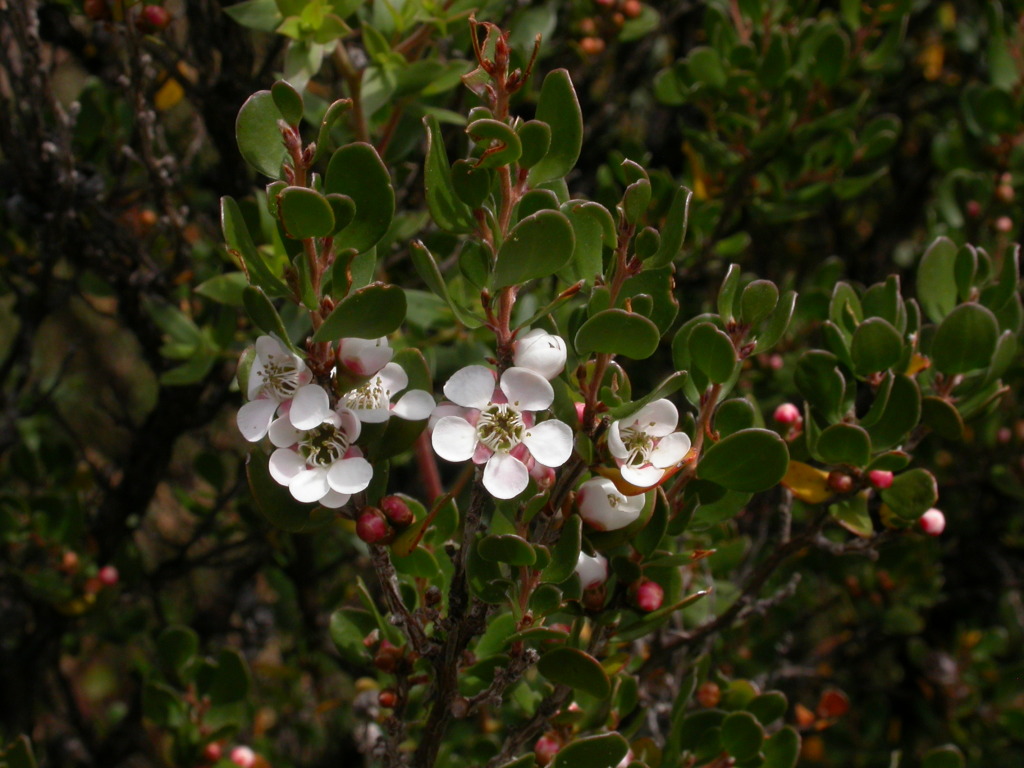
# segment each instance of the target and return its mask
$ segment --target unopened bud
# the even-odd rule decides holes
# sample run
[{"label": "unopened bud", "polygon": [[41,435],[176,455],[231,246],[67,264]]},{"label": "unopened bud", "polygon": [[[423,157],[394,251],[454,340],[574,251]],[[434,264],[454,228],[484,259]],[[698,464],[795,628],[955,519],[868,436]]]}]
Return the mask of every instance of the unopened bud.
[{"label": "unopened bud", "polygon": [[798,424],[802,421],[802,417],[799,408],[791,403],[783,403],[776,408],[773,415],[774,420],[779,424],[790,425]]},{"label": "unopened bud", "polygon": [[997,231],[1001,233],[1008,233],[1012,231],[1013,227],[1013,223],[1011,218],[1007,216],[1001,216],[996,220],[995,225]]},{"label": "unopened bud", "polygon": [[602,38],[596,37],[585,37],[580,42],[580,47],[583,52],[588,55],[597,55],[603,52],[606,46],[605,42]]},{"label": "unopened bud", "polygon": [[643,4],[638,0],[627,0],[622,5],[622,11],[625,16],[632,19],[637,17],[643,12]]},{"label": "unopened bud", "polygon": [[561,748],[561,743],[553,734],[545,734],[538,739],[534,746],[534,751],[538,765],[543,767],[550,763]]},{"label": "unopened bud", "polygon": [[155,32],[165,29],[170,23],[172,18],[169,12],[161,6],[153,5],[148,5],[143,7],[139,15],[136,20],[136,25],[139,30],[143,32]]},{"label": "unopened bud", "polygon": [[696,696],[700,705],[706,708],[713,708],[717,707],[721,699],[721,691],[719,687],[716,683],[709,681],[702,684],[698,689]]},{"label": "unopened bud", "polygon": [[969,200],[966,204],[966,212],[969,218],[976,219],[980,217],[982,212],[982,205],[976,200]]},{"label": "unopened bud", "polygon": [[230,757],[230,761],[241,768],[252,768],[256,761],[256,756],[253,750],[247,746],[236,746],[232,751]]},{"label": "unopened bud", "polygon": [[80,560],[78,555],[75,551],[68,550],[63,553],[61,561],[60,569],[67,573],[73,573],[78,570]]},{"label": "unopened bud", "polygon": [[928,510],[919,518],[918,523],[921,529],[927,534],[933,536],[938,536],[943,533],[946,523],[944,514],[938,508],[932,508]]},{"label": "unopened bud", "polygon": [[1013,187],[1007,184],[1000,184],[996,190],[996,196],[1000,201],[1008,204],[1013,202],[1015,195]]},{"label": "unopened bud", "polygon": [[207,744],[203,749],[202,755],[204,761],[212,764],[217,762],[223,757],[223,748],[221,742],[215,741]]},{"label": "unopened bud", "polygon": [[83,5],[83,10],[88,18],[99,21],[104,20],[110,20],[112,16],[111,10],[107,0],[84,0]]},{"label": "unopened bud", "polygon": [[378,702],[381,707],[392,709],[396,706],[398,699],[397,694],[392,689],[385,689],[380,692],[378,696]]},{"label": "unopened bud", "polygon": [[115,586],[119,581],[119,573],[116,567],[108,565],[99,569],[97,577],[102,585],[108,587]]},{"label": "unopened bud", "polygon": [[829,473],[827,480],[827,484],[829,488],[837,493],[849,493],[853,487],[853,480],[850,475],[841,471],[835,470]]},{"label": "unopened bud", "polygon": [[893,472],[884,470],[872,470],[868,472],[868,479],[871,485],[877,489],[882,490],[889,488],[893,482]]},{"label": "unopened bud", "polygon": [[636,590],[636,605],[642,610],[648,612],[654,611],[661,607],[664,597],[664,590],[659,584],[653,581],[645,581],[638,586]]},{"label": "unopened bud", "polygon": [[415,520],[414,515],[406,502],[400,497],[396,495],[384,496],[380,501],[380,508],[391,522],[397,526],[405,527],[411,524]]},{"label": "unopened bud", "polygon": [[380,510],[370,507],[365,509],[358,519],[356,526],[356,532],[360,539],[369,544],[375,544],[383,541],[392,533]]},{"label": "unopened bud", "polygon": [[427,606],[434,606],[440,604],[442,597],[441,590],[435,585],[431,585],[426,591],[424,595],[424,601]]},{"label": "unopened bud", "polygon": [[395,671],[402,660],[404,653],[402,649],[395,646],[387,640],[383,640],[374,658],[374,666],[381,671],[390,673]]}]

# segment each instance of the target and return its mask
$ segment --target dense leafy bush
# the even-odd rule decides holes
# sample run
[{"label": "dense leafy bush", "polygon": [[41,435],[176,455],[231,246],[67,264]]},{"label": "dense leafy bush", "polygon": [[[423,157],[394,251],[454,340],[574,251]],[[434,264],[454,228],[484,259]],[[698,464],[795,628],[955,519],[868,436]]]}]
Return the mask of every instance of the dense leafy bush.
[{"label": "dense leafy bush", "polygon": [[1021,299],[1017,237],[1024,40],[1017,4],[710,1],[705,3],[274,0],[168,2],[33,1],[0,4],[2,323],[0,457],[0,766],[313,765],[666,768],[681,766],[1014,766],[1024,745],[1022,555]]}]

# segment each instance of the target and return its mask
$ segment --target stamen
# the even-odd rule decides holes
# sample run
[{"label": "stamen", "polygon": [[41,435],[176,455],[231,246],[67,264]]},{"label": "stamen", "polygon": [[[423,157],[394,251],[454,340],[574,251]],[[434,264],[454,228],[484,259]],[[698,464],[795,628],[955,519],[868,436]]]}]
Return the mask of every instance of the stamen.
[{"label": "stamen", "polygon": [[390,403],[390,392],[386,389],[380,376],[376,376],[365,384],[353,390],[345,395],[345,405],[351,409],[360,410],[377,410],[388,407]]},{"label": "stamen", "polygon": [[522,442],[526,430],[522,416],[512,405],[503,403],[490,405],[482,411],[477,423],[477,430],[478,440],[494,452],[507,452]]},{"label": "stamen", "polygon": [[620,435],[623,443],[628,451],[625,463],[629,465],[640,466],[647,463],[649,457],[655,446],[654,438],[645,432],[632,427],[627,427],[621,431]]},{"label": "stamen", "polygon": [[308,463],[315,466],[326,467],[343,458],[350,445],[350,441],[343,430],[329,423],[324,423],[319,426],[307,431],[299,442],[299,450]]},{"label": "stamen", "polygon": [[280,400],[285,400],[293,397],[300,385],[299,378],[299,370],[292,358],[270,355],[259,374],[263,380],[263,386],[274,396]]}]

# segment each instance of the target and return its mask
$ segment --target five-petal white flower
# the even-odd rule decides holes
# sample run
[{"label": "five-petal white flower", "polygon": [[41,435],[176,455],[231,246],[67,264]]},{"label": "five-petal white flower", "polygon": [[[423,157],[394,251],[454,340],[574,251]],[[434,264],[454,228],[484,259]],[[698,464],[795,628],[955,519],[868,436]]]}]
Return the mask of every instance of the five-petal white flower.
[{"label": "five-petal white flower", "polygon": [[344,405],[353,411],[363,423],[381,423],[386,421],[393,415],[408,420],[417,420],[428,419],[436,405],[431,394],[423,390],[409,390],[395,404],[390,403],[392,396],[408,386],[408,376],[402,367],[395,363],[389,362],[366,383],[355,388],[346,394],[343,399]]},{"label": "five-petal white flower", "polygon": [[496,498],[511,499],[526,489],[529,481],[529,470],[523,459],[530,457],[543,466],[557,468],[567,461],[572,452],[573,434],[569,426],[557,420],[534,423],[532,412],[546,410],[552,403],[554,394],[550,383],[537,373],[526,368],[512,367],[505,371],[496,390],[494,373],[484,366],[472,365],[457,371],[445,384],[443,390],[449,401],[470,410],[464,415],[446,415],[436,421],[432,435],[433,449],[444,459],[457,462],[472,459],[479,464],[484,463],[483,485]]},{"label": "five-petal white flower", "polygon": [[268,335],[259,336],[255,345],[256,356],[249,374],[247,392],[248,402],[241,407],[236,418],[238,428],[247,441],[254,442],[261,440],[267,433],[271,423],[281,404],[291,399],[300,388],[311,381],[312,375],[302,359],[288,350],[280,341]]},{"label": "five-petal white flower", "polygon": [[287,486],[294,499],[305,503],[318,502],[326,507],[337,508],[347,503],[351,495],[366,489],[372,477],[373,468],[354,444],[361,431],[361,423],[354,412],[342,405],[331,410],[327,393],[319,385],[312,384],[301,388],[292,401],[287,414],[275,420],[269,430],[270,440],[277,448],[270,457],[269,470],[276,482]]},{"label": "five-petal white flower", "polygon": [[581,516],[585,522],[598,530],[609,531],[624,528],[636,520],[642,512],[645,502],[645,495],[625,496],[619,492],[612,481],[603,477],[594,477],[582,484],[577,494],[577,500]]},{"label": "five-petal white flower", "polygon": [[613,422],[609,430],[607,442],[609,450],[619,467],[623,479],[637,487],[646,488],[660,483],[667,470],[680,463],[692,447],[690,439],[685,433],[675,431],[678,421],[678,410],[668,399],[659,399],[645,406],[626,419]]},{"label": "five-petal white flower", "polygon": [[558,376],[564,369],[567,357],[567,349],[565,341],[561,337],[547,333],[542,329],[538,328],[530,331],[516,340],[514,344],[513,359],[515,366],[528,368],[542,375],[545,379],[550,380]]}]

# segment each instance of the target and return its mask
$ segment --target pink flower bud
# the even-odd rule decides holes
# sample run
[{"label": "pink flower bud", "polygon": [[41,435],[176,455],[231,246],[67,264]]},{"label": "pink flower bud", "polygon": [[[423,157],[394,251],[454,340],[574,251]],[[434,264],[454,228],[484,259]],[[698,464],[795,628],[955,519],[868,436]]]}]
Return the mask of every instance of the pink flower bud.
[{"label": "pink flower bud", "polygon": [[783,403],[776,408],[773,415],[774,420],[778,423],[786,425],[792,425],[800,423],[803,420],[799,409],[793,403]]},{"label": "pink flower bud", "polygon": [[223,750],[222,745],[218,740],[207,744],[204,748],[202,754],[205,761],[212,764],[218,762],[223,755]]},{"label": "pink flower bud", "polygon": [[976,219],[982,214],[982,208],[980,204],[977,200],[969,200],[966,205],[966,210],[968,217]]},{"label": "pink flower bud", "polygon": [[772,354],[769,358],[768,363],[770,368],[777,371],[782,369],[784,365],[784,358],[779,354]]},{"label": "pink flower bud", "polygon": [[253,750],[247,746],[237,746],[231,751],[230,760],[240,768],[252,768],[256,760],[256,756]]},{"label": "pink flower bud", "polygon": [[582,425],[583,423],[585,408],[585,403],[581,402],[575,403],[575,407],[577,415],[578,424]]},{"label": "pink flower bud", "polygon": [[868,478],[871,485],[877,489],[882,490],[889,488],[892,484],[893,480],[893,472],[884,470],[872,470],[868,472]]},{"label": "pink flower bud", "polygon": [[648,612],[654,611],[661,607],[664,597],[664,592],[662,587],[658,583],[651,581],[644,581],[636,588],[636,605],[642,610]]},{"label": "pink flower bud", "polygon": [[383,541],[390,535],[391,530],[379,509],[369,507],[361,514],[357,521],[356,532],[360,539],[369,544],[374,544]]},{"label": "pink flower bud", "polygon": [[414,520],[414,516],[410,508],[402,498],[396,495],[384,496],[380,501],[380,507],[389,520],[396,525],[403,527],[410,525]]},{"label": "pink flower bud", "polygon": [[545,766],[551,762],[562,746],[556,739],[549,735],[543,735],[537,741],[534,746],[534,751],[537,762],[540,766]]},{"label": "pink flower bud", "polygon": [[946,522],[943,512],[936,508],[932,508],[927,511],[919,518],[918,523],[921,529],[927,534],[933,536],[939,536],[944,530]]},{"label": "pink flower bud", "polygon": [[99,569],[97,576],[101,584],[107,587],[114,587],[119,581],[119,573],[116,567],[108,565]]},{"label": "pink flower bud", "polygon": [[1001,233],[1008,233],[1012,231],[1013,227],[1013,222],[1011,218],[1006,216],[1001,216],[996,220],[995,225],[997,231]]}]

